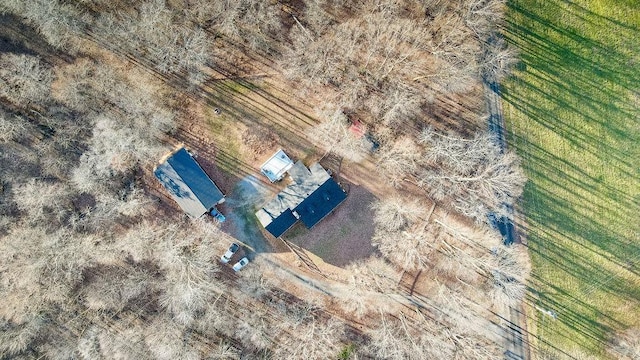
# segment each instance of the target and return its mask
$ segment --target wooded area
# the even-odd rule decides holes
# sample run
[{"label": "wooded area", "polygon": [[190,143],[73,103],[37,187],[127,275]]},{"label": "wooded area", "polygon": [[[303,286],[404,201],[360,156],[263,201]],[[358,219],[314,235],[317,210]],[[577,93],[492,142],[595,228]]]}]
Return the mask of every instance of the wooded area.
[{"label": "wooded area", "polygon": [[[504,77],[516,54],[495,33],[505,5],[502,0],[402,0],[349,2],[340,0],[250,1],[153,0],[136,2],[97,0],[2,0],[0,6],[6,50],[0,53],[0,290],[0,358],[25,359],[120,358],[197,359],[201,358],[344,359],[491,359],[503,356],[503,313],[524,299],[529,266],[525,248],[503,246],[499,233],[488,225],[489,213],[501,215],[521,195],[525,180],[516,155],[502,150],[486,130],[481,80],[486,71]],[[346,276],[327,277],[317,287],[306,287],[287,270],[262,254],[237,276],[218,265],[219,257],[234,239],[212,219],[188,220],[152,192],[147,179],[153,166],[181,137],[196,108],[207,108],[199,116],[206,117],[216,105],[210,93],[218,80],[250,79],[258,68],[289,91],[305,98],[314,114],[298,130],[306,135],[300,154],[311,148],[319,158],[331,152],[351,164],[370,162],[395,190],[373,203],[375,255],[344,267]],[[240,136],[254,161],[282,138],[275,127],[240,125],[240,120],[226,125],[243,130]],[[360,136],[349,127],[361,123]]]}]

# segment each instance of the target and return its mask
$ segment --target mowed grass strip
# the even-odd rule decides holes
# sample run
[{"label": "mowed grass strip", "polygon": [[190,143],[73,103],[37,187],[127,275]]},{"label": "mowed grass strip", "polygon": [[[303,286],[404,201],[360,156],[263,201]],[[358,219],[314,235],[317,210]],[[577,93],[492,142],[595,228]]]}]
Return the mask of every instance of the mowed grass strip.
[{"label": "mowed grass strip", "polygon": [[535,334],[529,337],[535,354],[551,353],[560,358],[585,354],[606,356],[606,342],[617,332],[630,326],[640,326],[640,171],[640,2],[632,0],[513,0],[508,3],[507,21],[503,30],[508,41],[519,49],[521,61],[514,76],[503,84],[503,105],[510,133],[510,144],[521,156],[530,181],[525,188],[523,207],[533,268],[529,301]]}]

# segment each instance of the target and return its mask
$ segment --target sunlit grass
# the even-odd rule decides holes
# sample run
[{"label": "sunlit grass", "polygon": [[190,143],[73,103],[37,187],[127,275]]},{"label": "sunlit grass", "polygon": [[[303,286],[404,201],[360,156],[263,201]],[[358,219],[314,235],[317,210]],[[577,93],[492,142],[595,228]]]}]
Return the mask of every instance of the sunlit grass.
[{"label": "sunlit grass", "polygon": [[[582,352],[603,355],[605,343],[615,332],[627,327],[640,325],[640,227],[639,142],[640,87],[640,2],[607,0],[559,1],[516,0],[510,2],[504,33],[508,40],[519,48],[522,61],[514,77],[503,85],[503,99],[506,119],[511,132],[510,143],[522,156],[530,181],[525,190],[522,212],[525,216],[533,265],[531,300],[536,332],[529,340],[534,344],[534,351],[552,352],[561,357],[578,349]],[[557,320],[542,313],[547,310],[557,312]]]},{"label": "sunlit grass", "polygon": [[235,126],[235,122],[232,116],[226,113],[216,114],[212,108],[206,108],[205,114],[212,133],[216,140],[216,145],[219,150],[216,154],[217,156],[216,161],[219,167],[224,171],[230,174],[235,174],[237,171],[237,164],[229,159],[240,159],[240,149],[241,145],[238,132]]}]

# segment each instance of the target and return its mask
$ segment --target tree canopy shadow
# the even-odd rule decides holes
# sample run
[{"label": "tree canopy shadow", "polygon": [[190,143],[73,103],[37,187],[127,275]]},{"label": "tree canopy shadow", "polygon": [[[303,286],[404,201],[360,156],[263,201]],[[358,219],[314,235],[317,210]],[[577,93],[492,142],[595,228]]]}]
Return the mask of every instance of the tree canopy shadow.
[{"label": "tree canopy shadow", "polygon": [[637,16],[623,16],[639,11],[638,4],[621,3],[603,8],[587,6],[585,2],[552,0],[540,4],[527,0],[508,1],[508,15],[503,30],[505,39],[520,50],[520,63],[513,75],[506,83],[501,94],[512,130],[509,143],[521,156],[530,181],[525,188],[522,207],[525,216],[526,230],[533,261],[533,285],[535,304],[558,312],[558,321],[543,321],[544,315],[537,318],[539,330],[551,344],[565,350],[577,345],[595,353],[600,353],[610,333],[633,323],[628,314],[620,313],[615,307],[629,302],[637,304],[640,293],[640,246],[638,242],[638,167],[640,133],[635,119],[640,111],[637,94],[640,81],[640,64],[637,55],[640,51],[640,21]]}]

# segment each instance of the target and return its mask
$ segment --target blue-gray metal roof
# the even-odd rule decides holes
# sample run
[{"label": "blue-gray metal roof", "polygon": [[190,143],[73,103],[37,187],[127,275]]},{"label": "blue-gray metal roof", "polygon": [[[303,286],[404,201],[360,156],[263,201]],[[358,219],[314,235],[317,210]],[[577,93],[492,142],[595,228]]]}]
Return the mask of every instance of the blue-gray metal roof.
[{"label": "blue-gray metal roof", "polygon": [[287,209],[286,211],[282,213],[276,218],[271,221],[265,228],[270,233],[275,237],[279,237],[297,222],[297,218],[293,214],[291,210]]},{"label": "blue-gray metal roof", "polygon": [[299,215],[300,219],[307,228],[311,228],[330,213],[341,203],[346,199],[347,195],[337,183],[330,177],[327,181],[318,188],[293,210]]},{"label": "blue-gray metal roof", "polygon": [[196,218],[201,216],[223,200],[224,196],[220,190],[188,152],[183,147],[172,154],[154,170],[154,174],[167,190],[172,197],[189,216]]},{"label": "blue-gray metal roof", "polygon": [[[262,225],[275,237],[279,237],[299,219],[310,229],[317,223],[337,207],[346,198],[346,194],[321,165],[316,162],[307,169],[300,161],[290,169],[296,169],[295,174],[291,174],[294,181],[286,187],[262,208],[255,213]],[[299,216],[294,216],[293,211]]]}]

